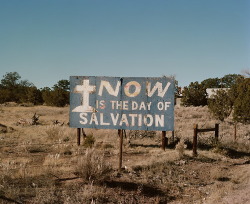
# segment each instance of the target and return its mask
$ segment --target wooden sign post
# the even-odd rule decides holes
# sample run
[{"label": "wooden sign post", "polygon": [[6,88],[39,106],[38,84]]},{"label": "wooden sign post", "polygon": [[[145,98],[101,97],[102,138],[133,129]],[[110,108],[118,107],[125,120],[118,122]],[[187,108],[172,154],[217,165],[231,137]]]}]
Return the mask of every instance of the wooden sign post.
[{"label": "wooden sign post", "polygon": [[166,131],[162,131],[162,148],[165,152],[165,149],[168,144],[168,138],[166,136]]},{"label": "wooden sign post", "polygon": [[121,129],[118,130],[119,139],[120,143],[119,144],[119,167],[118,168],[120,172],[122,168],[122,158],[123,154],[122,156],[123,152],[123,130]]}]

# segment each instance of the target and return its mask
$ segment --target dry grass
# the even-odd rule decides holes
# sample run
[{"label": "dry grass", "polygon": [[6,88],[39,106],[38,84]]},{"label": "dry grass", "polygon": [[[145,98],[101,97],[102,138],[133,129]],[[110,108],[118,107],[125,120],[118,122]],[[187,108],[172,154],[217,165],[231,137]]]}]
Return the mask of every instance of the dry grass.
[{"label": "dry grass", "polygon": [[[230,146],[237,150],[241,150],[245,152],[250,152],[250,131],[249,125],[237,124],[236,141],[235,138],[235,134],[234,123],[231,116],[223,122],[214,119],[209,112],[207,106],[203,107],[175,107],[175,136],[182,139],[192,141],[193,131],[193,124],[198,124],[198,128],[214,128],[216,122],[219,124],[219,140],[221,145]],[[203,141],[207,144],[213,145],[212,144],[214,136],[214,132],[209,132],[205,133],[199,133],[198,137],[198,141]]]},{"label": "dry grass", "polygon": [[[212,142],[213,133],[199,133],[198,144],[199,144],[198,157],[194,158],[190,149],[193,133],[193,124],[197,123],[200,128],[212,128],[217,121],[212,118],[208,111],[207,107],[180,107],[175,109],[175,146],[171,149],[161,150],[161,131],[157,133],[153,138],[135,139],[124,138],[123,171],[117,173],[119,150],[119,138],[116,130],[107,130],[85,129],[86,134],[92,138],[91,142],[82,138],[81,146],[76,146],[76,130],[66,126],[54,126],[52,121],[57,120],[67,125],[69,109],[42,106],[26,107],[13,107],[0,107],[0,124],[7,126],[6,131],[0,132],[0,203],[6,203],[8,199],[22,203],[137,203],[164,203],[168,202],[193,203],[203,203],[205,198],[207,203],[223,201],[224,197],[229,195],[224,192],[231,192],[242,187],[248,188],[247,165],[233,165],[237,163],[242,164],[249,160],[250,144],[249,125],[238,124],[236,142],[234,136],[234,124],[230,118],[220,124],[220,143],[215,147]],[[35,126],[15,126],[16,121],[20,118],[31,118],[35,113],[40,116],[39,124]],[[89,142],[95,149],[87,149]],[[171,135],[170,131],[167,135],[170,141]],[[210,189],[215,189],[215,193]]]},{"label": "dry grass", "polygon": [[112,172],[112,168],[110,164],[106,162],[104,157],[104,153],[100,152],[95,149],[90,149],[89,147],[86,151],[85,155],[78,158],[78,163],[76,167],[76,174],[82,178],[86,182],[102,183],[110,178]]},{"label": "dry grass", "polygon": [[176,149],[179,155],[180,160],[182,157],[183,159],[185,148],[184,140],[182,139],[181,139],[178,144],[177,144],[175,149]]}]

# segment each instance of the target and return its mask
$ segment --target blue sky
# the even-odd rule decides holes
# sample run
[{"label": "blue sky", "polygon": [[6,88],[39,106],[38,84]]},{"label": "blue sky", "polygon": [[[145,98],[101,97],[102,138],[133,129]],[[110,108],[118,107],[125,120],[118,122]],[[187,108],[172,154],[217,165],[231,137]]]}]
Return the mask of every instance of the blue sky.
[{"label": "blue sky", "polygon": [[174,75],[181,86],[188,86],[190,82],[201,81],[208,78],[221,77],[227,74],[240,74],[242,70],[250,68],[250,0],[0,0],[0,79],[8,72],[18,72],[23,79],[27,79],[39,88],[47,86],[51,87],[62,79],[69,79],[69,76],[80,76],[159,77],[165,75]]}]

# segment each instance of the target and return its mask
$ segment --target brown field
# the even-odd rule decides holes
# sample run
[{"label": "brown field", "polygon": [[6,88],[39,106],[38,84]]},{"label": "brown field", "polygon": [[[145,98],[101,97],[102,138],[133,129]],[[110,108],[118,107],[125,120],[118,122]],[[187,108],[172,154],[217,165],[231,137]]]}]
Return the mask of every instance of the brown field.
[{"label": "brown field", "polygon": [[[10,104],[0,106],[0,203],[30,203],[34,204],[57,203],[67,204],[86,203],[96,204],[103,203],[111,203],[130,204],[143,203],[147,204],[168,203],[250,203],[250,125],[237,124],[236,139],[234,125],[231,117],[223,122],[215,121],[209,113],[207,107],[175,107],[175,138],[173,142],[170,132],[166,133],[170,143],[164,152],[161,148],[161,132],[157,132],[156,136],[140,139],[141,138],[132,139],[124,138],[123,159],[123,168],[121,172],[118,171],[119,157],[119,139],[117,135],[117,130],[107,130],[85,129],[88,137],[81,145],[77,146],[76,130],[67,126],[68,121],[69,107],[61,108],[42,106],[27,107]],[[214,143],[214,132],[199,133],[198,144],[198,157],[193,157],[192,150],[193,124],[197,124],[201,128],[213,128],[216,123],[220,123],[219,138],[219,144]],[[15,125],[20,118],[30,119],[35,113],[40,116],[38,125]],[[63,126],[52,125],[54,120],[65,122]],[[94,142],[90,150],[91,142]]]}]

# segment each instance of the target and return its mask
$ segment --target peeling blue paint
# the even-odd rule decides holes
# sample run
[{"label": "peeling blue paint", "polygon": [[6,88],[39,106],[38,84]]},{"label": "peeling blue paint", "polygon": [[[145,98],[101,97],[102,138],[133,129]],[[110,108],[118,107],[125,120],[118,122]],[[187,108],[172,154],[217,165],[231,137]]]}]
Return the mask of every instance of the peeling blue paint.
[{"label": "peeling blue paint", "polygon": [[116,77],[75,76],[70,76],[70,126],[76,128],[116,129],[149,130],[170,131],[174,130],[174,79],[165,77],[157,78],[131,77],[126,77],[122,78]]}]

